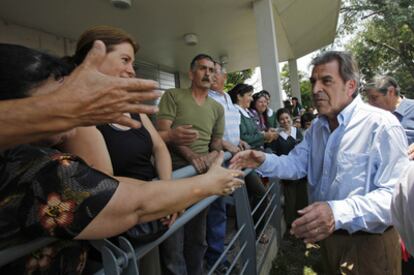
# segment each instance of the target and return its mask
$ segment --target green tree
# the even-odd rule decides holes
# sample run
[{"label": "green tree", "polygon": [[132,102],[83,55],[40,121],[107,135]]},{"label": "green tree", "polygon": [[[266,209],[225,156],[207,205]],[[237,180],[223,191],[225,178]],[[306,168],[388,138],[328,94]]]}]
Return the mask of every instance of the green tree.
[{"label": "green tree", "polygon": [[253,70],[251,69],[247,69],[241,71],[229,73],[227,75],[227,80],[225,84],[225,91],[229,91],[230,90],[236,85],[240,83],[244,83],[244,81],[248,79],[252,76],[253,72]]},{"label": "green tree", "polygon": [[410,0],[345,0],[341,11],[342,24],[339,30],[340,38],[346,36],[357,31],[351,40],[345,44],[346,49],[350,50],[355,56],[359,64],[363,81],[370,81],[376,74],[387,74],[396,78],[407,97],[414,98],[414,1]]},{"label": "green tree", "polygon": [[[309,80],[306,76],[305,78],[305,73],[301,71],[298,71],[298,74],[300,89],[301,96],[302,106],[307,107],[312,106],[312,104],[311,85]],[[287,62],[282,68],[282,70],[280,76],[282,89],[284,90],[289,97],[292,97],[292,90],[290,82],[289,68]]]}]

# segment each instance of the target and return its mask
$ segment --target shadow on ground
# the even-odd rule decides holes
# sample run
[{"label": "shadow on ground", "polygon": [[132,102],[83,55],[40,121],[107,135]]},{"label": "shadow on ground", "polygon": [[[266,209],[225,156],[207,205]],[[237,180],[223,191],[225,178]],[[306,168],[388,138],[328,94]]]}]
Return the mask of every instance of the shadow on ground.
[{"label": "shadow on ground", "polygon": [[323,271],[322,266],[320,250],[318,245],[305,245],[302,241],[290,236],[285,235],[282,241],[276,258],[273,262],[273,266],[270,275],[324,275]]}]

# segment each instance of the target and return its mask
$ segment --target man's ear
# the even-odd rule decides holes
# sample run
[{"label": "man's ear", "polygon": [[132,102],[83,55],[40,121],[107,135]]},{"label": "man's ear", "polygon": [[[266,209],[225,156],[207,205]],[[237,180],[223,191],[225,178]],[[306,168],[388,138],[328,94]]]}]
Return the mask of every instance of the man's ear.
[{"label": "man's ear", "polygon": [[392,96],[397,96],[397,93],[395,87],[391,86],[389,86],[387,90],[387,94],[388,93]]},{"label": "man's ear", "polygon": [[188,76],[191,81],[193,80],[193,73],[190,69],[188,72]]},{"label": "man's ear", "polygon": [[356,80],[348,80],[346,83],[347,94],[350,98],[352,96],[357,89],[357,84]]}]

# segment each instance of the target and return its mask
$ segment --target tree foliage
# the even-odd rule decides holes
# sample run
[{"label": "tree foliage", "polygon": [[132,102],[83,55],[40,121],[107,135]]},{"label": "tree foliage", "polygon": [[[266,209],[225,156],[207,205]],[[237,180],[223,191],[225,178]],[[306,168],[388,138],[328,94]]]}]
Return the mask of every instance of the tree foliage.
[{"label": "tree foliage", "polygon": [[[302,106],[307,107],[312,106],[311,84],[310,83],[309,79],[306,77],[304,72],[300,71],[298,71],[298,76],[300,88],[301,98],[302,102]],[[292,88],[290,82],[289,68],[287,62],[282,68],[282,70],[280,76],[282,89],[284,90],[289,97],[292,97]]]},{"label": "tree foliage", "polygon": [[339,34],[343,37],[353,33],[353,38],[345,45],[346,49],[350,50],[355,56],[359,64],[363,81],[368,81],[378,74],[387,74],[396,78],[407,97],[414,97],[414,0],[345,0],[341,12],[342,23],[339,29]]},{"label": "tree foliage", "polygon": [[247,69],[241,71],[229,73],[227,75],[227,80],[225,84],[225,91],[229,91],[231,89],[236,85],[240,83],[244,83],[244,81],[248,79],[252,76],[253,72],[253,70],[251,69]]}]

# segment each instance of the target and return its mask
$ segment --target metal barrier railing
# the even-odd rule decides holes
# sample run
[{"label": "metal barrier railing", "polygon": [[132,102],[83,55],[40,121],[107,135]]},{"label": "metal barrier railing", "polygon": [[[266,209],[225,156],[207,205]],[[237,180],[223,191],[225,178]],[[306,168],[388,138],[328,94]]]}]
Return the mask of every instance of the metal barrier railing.
[{"label": "metal barrier railing", "polygon": [[[212,274],[226,257],[238,241],[239,249],[231,261],[230,266],[226,274],[231,274],[238,265],[238,273],[253,275],[260,273],[263,261],[257,264],[256,253],[258,241],[270,223],[275,227],[276,234],[270,237],[272,242],[274,238],[280,239],[281,235],[280,230],[280,205],[279,186],[275,180],[269,186],[265,195],[258,204],[253,211],[251,211],[246,188],[244,186],[235,191],[230,199],[235,206],[236,214],[237,230],[222,254],[208,272],[208,274]],[[170,236],[218,198],[218,196],[211,196],[190,207],[163,235],[153,242],[137,246],[133,246],[129,240],[124,237],[118,237],[118,244],[116,245],[106,239],[93,241],[89,242],[101,253],[102,259],[102,267],[94,274],[104,274],[119,275],[123,274],[134,275],[139,275],[138,263],[140,259]],[[54,242],[57,239],[49,238],[42,238],[23,245],[16,246],[0,250],[0,267],[18,258],[28,254]],[[176,179],[190,177],[196,175],[195,170],[191,165],[177,170],[173,174],[173,178]],[[265,202],[267,205],[255,224],[253,222],[253,216]],[[257,234],[258,223],[264,223],[263,229]],[[231,155],[227,152],[224,159],[229,159]],[[244,170],[245,176],[252,170]]]}]

